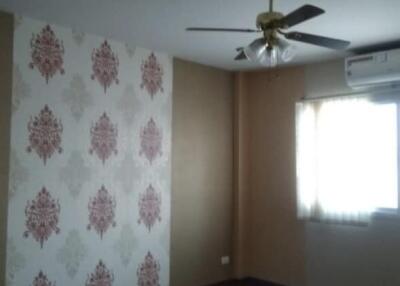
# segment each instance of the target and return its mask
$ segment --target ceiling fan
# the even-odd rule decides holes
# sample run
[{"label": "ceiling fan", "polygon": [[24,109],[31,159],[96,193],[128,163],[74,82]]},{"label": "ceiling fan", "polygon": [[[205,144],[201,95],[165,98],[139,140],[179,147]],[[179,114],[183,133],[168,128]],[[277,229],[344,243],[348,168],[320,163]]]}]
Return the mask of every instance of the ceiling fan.
[{"label": "ceiling fan", "polygon": [[268,66],[273,66],[277,65],[279,61],[288,62],[295,56],[295,48],[285,40],[283,38],[337,50],[341,50],[345,49],[350,45],[349,41],[340,40],[316,35],[293,31],[285,31],[289,28],[303,22],[325,13],[324,9],[311,5],[305,5],[290,13],[286,16],[279,12],[273,11],[273,0],[269,0],[269,11],[258,15],[256,21],[256,29],[228,28],[200,27],[192,27],[185,29],[189,31],[216,32],[230,32],[253,33],[263,33],[263,37],[257,39],[245,47],[241,47],[236,49],[238,53],[234,60],[252,60]]}]

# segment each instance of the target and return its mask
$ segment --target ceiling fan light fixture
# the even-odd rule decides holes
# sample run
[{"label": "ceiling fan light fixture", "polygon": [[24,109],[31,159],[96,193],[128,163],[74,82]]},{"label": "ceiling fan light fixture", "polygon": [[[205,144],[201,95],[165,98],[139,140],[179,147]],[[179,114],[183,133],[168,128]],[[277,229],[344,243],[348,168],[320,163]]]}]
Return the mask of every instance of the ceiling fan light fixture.
[{"label": "ceiling fan light fixture", "polygon": [[278,45],[279,51],[280,60],[284,62],[288,62],[292,60],[296,55],[297,51],[295,46],[292,45],[287,41],[283,39],[279,39]]},{"label": "ceiling fan light fixture", "polygon": [[288,62],[293,59],[296,53],[296,49],[289,42],[282,39],[273,44],[268,44],[266,38],[259,38],[254,41],[248,46],[244,48],[238,56],[238,57],[243,58],[243,56],[252,61],[268,67],[273,67],[277,66],[279,62]]},{"label": "ceiling fan light fixture", "polygon": [[266,47],[265,52],[264,50],[263,56],[260,60],[259,62],[263,65],[269,67],[273,67],[277,66],[278,62],[279,59],[277,58],[279,57],[278,48],[274,46],[269,46],[271,47]]},{"label": "ceiling fan light fixture", "polygon": [[265,55],[266,45],[266,41],[264,38],[260,38],[255,40],[251,43],[251,44],[246,47],[245,47],[243,51],[247,58],[255,62],[260,62]]},{"label": "ceiling fan light fixture", "polygon": [[273,0],[269,0],[270,6],[269,11],[263,12],[258,15],[256,19],[256,29],[205,27],[195,27],[187,28],[188,31],[219,32],[261,33],[263,33],[263,37],[255,40],[245,48],[236,49],[239,54],[235,57],[235,60],[248,60],[266,66],[273,67],[280,63],[285,63],[291,61],[295,56],[297,52],[296,47],[291,45],[285,40],[282,37],[291,41],[295,41],[332,49],[337,50],[345,50],[351,43],[348,41],[294,31],[285,31],[294,26],[314,18],[324,13],[324,9],[311,5],[304,5],[286,15],[273,10]]}]

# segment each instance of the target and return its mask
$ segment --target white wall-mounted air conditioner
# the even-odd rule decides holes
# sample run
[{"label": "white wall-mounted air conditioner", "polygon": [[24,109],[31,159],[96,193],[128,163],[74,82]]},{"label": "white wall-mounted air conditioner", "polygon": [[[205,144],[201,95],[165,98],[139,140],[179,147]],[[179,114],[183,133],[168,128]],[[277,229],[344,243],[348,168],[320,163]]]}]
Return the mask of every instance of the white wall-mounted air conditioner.
[{"label": "white wall-mounted air conditioner", "polygon": [[400,48],[395,50],[385,51],[368,54],[349,57],[345,59],[345,73],[347,84],[353,88],[364,88],[376,86],[391,85],[396,83],[400,83]]}]

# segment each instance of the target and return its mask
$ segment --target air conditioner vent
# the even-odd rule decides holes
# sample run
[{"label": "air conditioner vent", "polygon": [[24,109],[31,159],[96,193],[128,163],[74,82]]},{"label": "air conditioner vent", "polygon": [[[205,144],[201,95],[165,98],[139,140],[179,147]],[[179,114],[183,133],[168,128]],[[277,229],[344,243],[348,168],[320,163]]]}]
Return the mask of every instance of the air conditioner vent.
[{"label": "air conditioner vent", "polygon": [[374,59],[374,57],[370,55],[368,56],[359,57],[355,58],[351,58],[347,63],[348,66],[350,66],[355,63],[366,62],[375,60]]},{"label": "air conditioner vent", "polygon": [[393,83],[400,82],[400,49],[380,52],[369,54],[350,57],[345,60],[345,74],[347,82],[350,87],[356,88],[383,85],[390,85]]}]

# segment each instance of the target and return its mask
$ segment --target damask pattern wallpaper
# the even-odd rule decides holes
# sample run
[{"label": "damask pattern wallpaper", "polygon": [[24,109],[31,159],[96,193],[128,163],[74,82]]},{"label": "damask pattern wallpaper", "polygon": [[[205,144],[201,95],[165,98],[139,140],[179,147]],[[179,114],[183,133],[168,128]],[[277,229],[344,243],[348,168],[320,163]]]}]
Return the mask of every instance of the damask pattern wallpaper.
[{"label": "damask pattern wallpaper", "polygon": [[172,92],[172,61],[168,56],[80,32],[17,16],[14,35],[14,65],[11,140],[7,258],[7,285],[58,286],[64,285],[101,286],[127,285],[150,286],[167,286],[169,281],[170,191],[170,160]]}]

